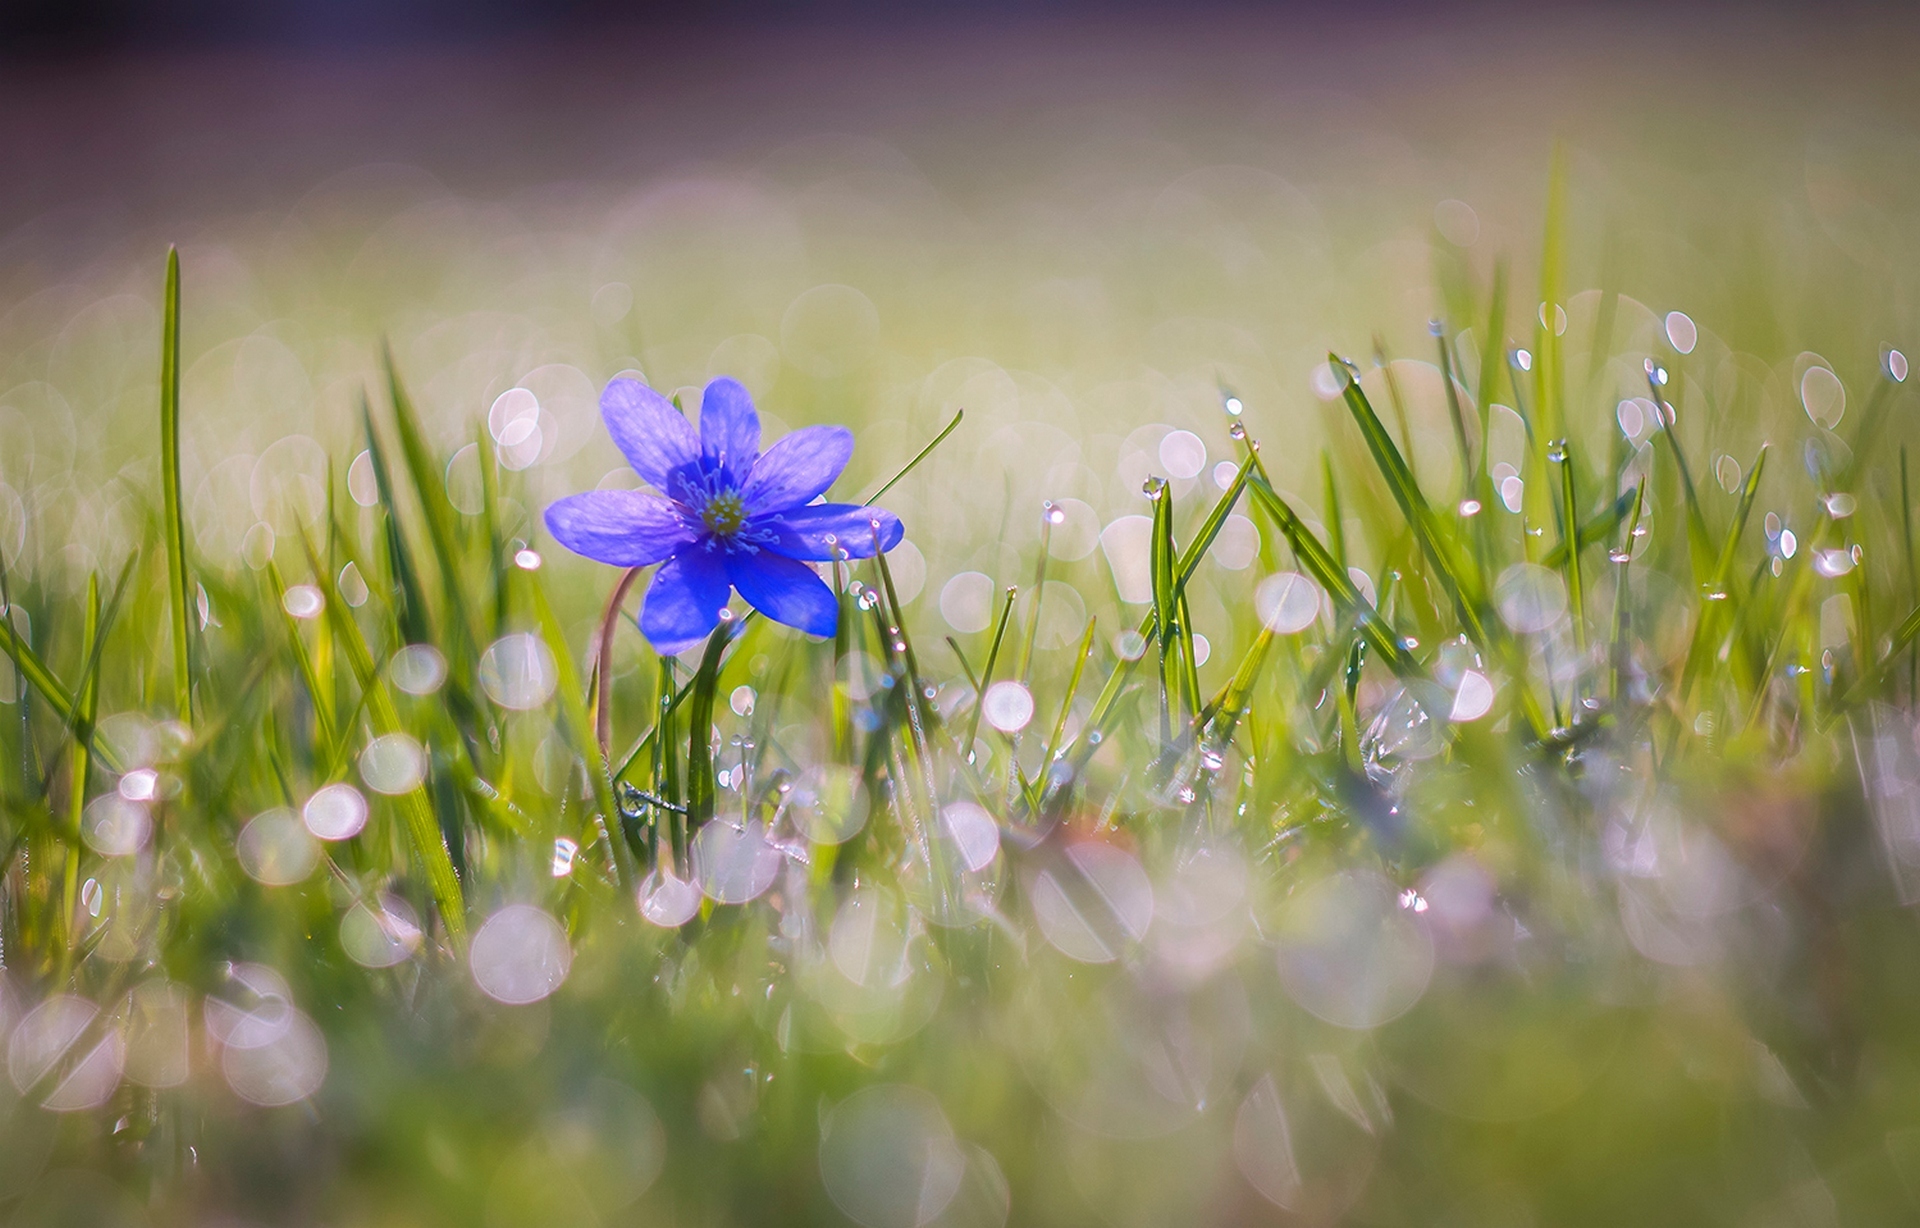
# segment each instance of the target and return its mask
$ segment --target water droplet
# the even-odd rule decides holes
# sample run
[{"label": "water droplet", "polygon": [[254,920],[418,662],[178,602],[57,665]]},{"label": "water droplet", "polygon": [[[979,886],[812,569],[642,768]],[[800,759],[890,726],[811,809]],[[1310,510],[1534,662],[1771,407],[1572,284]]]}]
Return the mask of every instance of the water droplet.
[{"label": "water droplet", "polygon": [[1897,383],[1904,383],[1909,372],[1909,361],[1902,351],[1889,347],[1883,358],[1883,367],[1888,377]]},{"label": "water droplet", "polygon": [[1483,510],[1480,502],[1475,499],[1465,499],[1458,504],[1458,513],[1463,517],[1472,517],[1477,515]]},{"label": "water droplet", "polygon": [[1630,552],[1618,549],[1609,550],[1609,560],[1614,563],[1619,564],[1625,564],[1629,562],[1631,558]]},{"label": "water droplet", "polygon": [[129,800],[117,792],[103,795],[86,804],[81,819],[81,835],[87,845],[101,856],[110,857],[130,856],[146,846],[151,834],[151,821],[147,806],[142,802]]},{"label": "water droplet", "polygon": [[404,794],[419,786],[425,777],[427,765],[426,753],[420,743],[406,733],[396,732],[374,738],[361,753],[358,765],[363,781],[376,792],[389,795]]},{"label": "water droplet", "polygon": [[515,552],[513,559],[515,566],[521,570],[530,571],[538,570],[542,565],[543,561],[542,556],[537,552],[529,548],[524,548]]},{"label": "water droplet", "polygon": [[1229,436],[1237,442],[1245,440],[1248,433],[1243,423],[1236,422],[1229,427]]},{"label": "water droplet", "polygon": [[1511,366],[1522,371],[1530,371],[1532,366],[1532,355],[1526,349],[1517,347],[1509,351],[1509,361]]},{"label": "water droplet", "polygon": [[117,790],[122,797],[130,801],[143,802],[152,800],[157,795],[159,779],[157,772],[150,768],[138,768],[126,773],[119,781]]},{"label": "water droplet", "polygon": [[999,827],[989,812],[977,804],[969,801],[957,801],[947,805],[941,813],[942,828],[949,841],[959,853],[967,871],[977,873],[985,869],[994,859],[999,849]]},{"label": "water droplet", "polygon": [[1237,395],[1229,394],[1223,399],[1223,407],[1229,415],[1237,417],[1243,413],[1244,405],[1241,399]]},{"label": "water droplet", "polygon": [[493,913],[474,936],[469,953],[470,971],[477,986],[492,999],[511,1005],[520,1005],[542,1000],[556,991],[568,976],[573,956],[563,927],[550,914],[528,904],[510,904]]},{"label": "water droplet", "polygon": [[1823,503],[1830,517],[1837,520],[1852,516],[1857,509],[1857,501],[1851,493],[1837,492],[1824,498]]},{"label": "water droplet", "polygon": [[1061,858],[1034,876],[1028,894],[1035,919],[1047,941],[1067,957],[1083,963],[1107,963],[1117,959],[1128,943],[1144,939],[1155,911],[1152,884],[1136,859],[1125,850],[1097,841],[1080,841],[1067,845]]},{"label": "water droplet", "polygon": [[702,827],[693,843],[691,854],[694,876],[704,894],[718,904],[744,904],[765,892],[772,884],[784,859],[780,850],[768,841],[762,824],[756,820],[737,828],[725,820],[715,820]]},{"label": "water droplet", "polygon": [[1024,685],[1016,681],[1006,680],[989,686],[981,702],[981,712],[988,724],[1004,733],[1015,733],[1025,728],[1034,715],[1034,703],[1032,695]]},{"label": "water droplet", "polygon": [[698,914],[703,898],[698,887],[675,876],[669,868],[658,867],[645,877],[638,890],[638,904],[641,914],[649,923],[664,928],[678,928]]},{"label": "water droplet", "polygon": [[786,814],[793,826],[815,844],[829,845],[842,843],[862,831],[868,819],[869,801],[858,770],[850,766],[834,765],[816,765],[805,772],[789,789],[786,801]]},{"label": "water droplet", "polygon": [[1468,670],[1461,677],[1449,715],[1449,720],[1458,723],[1470,722],[1480,719],[1491,709],[1495,695],[1495,688],[1485,675],[1475,670]]},{"label": "water droplet", "polygon": [[1716,480],[1723,490],[1730,494],[1736,494],[1741,490],[1742,472],[1739,462],[1731,455],[1723,454],[1715,461],[1714,471]]},{"label": "water droplet", "polygon": [[550,875],[554,878],[563,878],[570,875],[580,850],[577,842],[567,837],[557,837],[554,842],[550,866]]},{"label": "water droplet", "polygon": [[350,561],[341,569],[338,579],[338,590],[342,598],[350,607],[357,608],[363,605],[370,596],[370,591],[356,564]]},{"label": "water droplet", "polygon": [[311,874],[319,859],[319,846],[299,818],[287,808],[273,808],[258,815],[243,827],[235,842],[235,853],[245,874],[266,886],[285,886],[303,881]]},{"label": "water droplet", "polygon": [[436,648],[427,644],[407,645],[397,651],[388,663],[388,679],[394,686],[405,693],[417,696],[430,695],[438,691],[445,681],[447,670],[445,658]]},{"label": "water droplet", "polygon": [[1524,491],[1524,480],[1516,474],[1505,478],[1500,483],[1499,492],[1502,504],[1510,513],[1517,514],[1522,510]]},{"label": "water droplet", "polygon": [[364,829],[368,816],[368,805],[364,796],[350,784],[339,782],[320,788],[309,798],[302,811],[302,819],[308,831],[321,840],[336,841],[351,838]]},{"label": "water droplet", "polygon": [[742,685],[735,688],[729,695],[729,707],[737,716],[748,717],[752,715],[756,706],[757,694],[751,686]]},{"label": "water droplet", "polygon": [[865,1228],[920,1228],[933,1224],[955,1199],[967,1171],[967,1159],[935,1097],[922,1090],[898,1084],[881,1084],[855,1092],[822,1116],[818,1167],[826,1194],[843,1213]]},{"label": "water droplet", "polygon": [[1166,480],[1156,475],[1148,478],[1142,485],[1143,492],[1149,499],[1156,500],[1162,498],[1167,486]]},{"label": "water droplet", "polygon": [[1305,575],[1293,572],[1278,572],[1261,581],[1255,591],[1255,608],[1265,625],[1280,634],[1293,634],[1305,630],[1320,613],[1322,591],[1317,583]]},{"label": "water droplet", "polygon": [[1669,313],[1664,319],[1665,333],[1670,343],[1677,352],[1684,355],[1692,352],[1698,341],[1698,330],[1693,320],[1684,313],[1676,310]]},{"label": "water droplet", "polygon": [[482,688],[497,705],[514,710],[529,710],[543,705],[552,695],[557,683],[557,671],[552,653],[540,637],[529,632],[505,636],[493,643],[481,657],[478,673]]},{"label": "water droplet", "polygon": [[282,604],[286,613],[295,619],[310,620],[318,617],[324,611],[324,598],[320,589],[312,585],[303,584],[289,587],[283,595]]},{"label": "water droplet", "polygon": [[341,947],[354,962],[369,968],[391,967],[406,960],[422,945],[423,937],[418,918],[410,906],[398,896],[382,892],[371,902],[356,903],[343,917],[340,928]]},{"label": "water droplet", "polygon": [[1547,455],[1548,462],[1558,465],[1567,463],[1569,456],[1567,442],[1563,439],[1556,439],[1550,443]]},{"label": "water droplet", "polygon": [[1852,571],[1856,561],[1850,552],[1840,549],[1822,549],[1815,552],[1813,561],[1816,572],[1827,578],[1836,578]]},{"label": "water droplet", "polygon": [[1428,330],[1431,337],[1438,338],[1444,334],[1444,327],[1441,321],[1437,318],[1430,318],[1428,325]]}]

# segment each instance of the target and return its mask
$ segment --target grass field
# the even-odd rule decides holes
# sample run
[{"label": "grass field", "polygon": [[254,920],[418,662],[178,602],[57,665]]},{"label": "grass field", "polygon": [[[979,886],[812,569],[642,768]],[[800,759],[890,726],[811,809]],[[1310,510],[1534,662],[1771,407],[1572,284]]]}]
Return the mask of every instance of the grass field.
[{"label": "grass field", "polygon": [[[1436,46],[1389,36],[1343,93],[1311,38],[1284,44],[1302,78],[1267,92],[1229,28],[1116,91],[1138,46],[1096,39],[1083,77],[1024,86],[1060,40],[976,57],[1005,96],[960,108],[961,71],[913,95],[859,47],[729,105],[698,94],[603,173],[574,177],[571,146],[505,160],[460,153],[235,186],[230,208],[162,173],[129,184],[128,200],[178,231],[49,212],[0,242],[0,840],[0,1212],[20,1224],[1115,1224],[1901,1224],[1920,1211],[1920,761],[1914,716],[1920,587],[1910,470],[1916,148],[1904,83],[1868,48],[1854,94],[1832,84],[1856,28],[1819,40],[1760,33],[1737,69],[1673,44],[1624,69],[1477,29]],[[598,417],[601,388],[624,374],[695,408],[710,377],[742,380],[772,440],[803,424],[849,424],[859,444],[834,500],[877,500],[907,526],[889,556],[820,568],[841,595],[839,633],[810,638],[747,611],[677,658],[656,655],[631,620],[645,588],[552,542],[539,514],[563,494],[637,485]],[[1501,118],[1547,80],[1565,91],[1545,119]],[[1498,88],[1448,70],[1500,62],[1517,74]],[[795,99],[793,116],[734,124],[771,96]],[[923,110],[854,123],[887,96]]]}]

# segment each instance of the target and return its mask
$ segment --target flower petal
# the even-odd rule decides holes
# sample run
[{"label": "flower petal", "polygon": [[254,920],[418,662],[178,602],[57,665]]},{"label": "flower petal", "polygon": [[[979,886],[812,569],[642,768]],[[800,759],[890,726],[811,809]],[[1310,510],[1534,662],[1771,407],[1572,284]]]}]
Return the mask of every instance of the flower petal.
[{"label": "flower petal", "polygon": [[747,389],[732,378],[721,377],[709,382],[703,395],[699,423],[703,465],[709,471],[723,473],[725,486],[737,489],[743,484],[759,455],[760,439],[760,422]]},{"label": "flower petal", "polygon": [[601,411],[610,435],[638,475],[660,492],[672,496],[674,475],[697,473],[700,451],[699,440],[692,425],[664,396],[635,380],[613,380],[601,395]]},{"label": "flower petal", "polygon": [[731,589],[721,553],[702,544],[688,545],[661,566],[655,574],[645,600],[640,621],[641,630],[659,652],[670,654],[680,651],[710,634],[719,621],[719,613],[727,604]]},{"label": "flower petal", "polygon": [[890,550],[902,540],[903,528],[897,517],[881,508],[852,504],[817,504],[794,509],[754,522],[753,528],[766,530],[774,535],[767,548],[791,559],[826,562],[835,558],[834,546],[838,546],[841,558],[864,559],[875,554],[874,521],[879,523],[878,544],[880,551]]},{"label": "flower petal", "polygon": [[736,553],[725,556],[726,573],[743,598],[762,613],[776,621],[823,638],[835,634],[839,603],[827,585],[804,563],[764,550],[754,553]]},{"label": "flower petal", "polygon": [[844,427],[812,426],[791,432],[766,451],[754,465],[741,493],[749,515],[767,515],[803,506],[829,488],[849,462],[855,441],[851,432]]},{"label": "flower petal", "polygon": [[546,509],[545,522],[554,539],[571,551],[600,562],[623,567],[645,566],[662,561],[694,537],[676,506],[667,499],[637,491],[611,490],[590,492],[561,498]]}]

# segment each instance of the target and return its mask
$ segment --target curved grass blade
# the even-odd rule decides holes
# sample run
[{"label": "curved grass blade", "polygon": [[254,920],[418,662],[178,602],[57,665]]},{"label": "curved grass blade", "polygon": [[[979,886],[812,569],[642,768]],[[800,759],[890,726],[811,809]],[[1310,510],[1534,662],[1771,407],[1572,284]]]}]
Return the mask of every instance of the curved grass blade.
[{"label": "curved grass blade", "polygon": [[1357,375],[1335,354],[1329,353],[1329,362],[1347,375],[1342,396],[1395,500],[1451,600],[1464,629],[1475,643],[1487,645],[1487,631],[1480,612],[1484,604],[1477,583],[1444,535],[1412,471],[1360,387]]},{"label": "curved grass blade", "polygon": [[180,464],[180,276],[177,248],[169,247],[164,294],[160,403],[161,463],[164,532],[167,550],[167,567],[176,710],[180,720],[192,724],[192,681]]},{"label": "curved grass blade", "polygon": [[710,635],[694,678],[689,717],[687,773],[687,828],[690,836],[713,817],[715,806],[715,778],[711,744],[712,717],[721,658],[736,629],[735,621],[727,620],[720,623]]},{"label": "curved grass blade", "polygon": [[964,415],[964,409],[957,409],[955,414],[948,424],[901,469],[872,494],[861,500],[863,505],[869,505],[875,502],[896,484],[904,478],[941,444],[962,422]]}]

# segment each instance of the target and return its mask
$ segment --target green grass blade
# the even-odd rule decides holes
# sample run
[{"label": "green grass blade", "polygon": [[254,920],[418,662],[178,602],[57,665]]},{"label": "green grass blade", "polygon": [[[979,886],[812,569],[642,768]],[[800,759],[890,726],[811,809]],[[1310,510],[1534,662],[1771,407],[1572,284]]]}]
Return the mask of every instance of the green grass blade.
[{"label": "green grass blade", "polygon": [[1346,374],[1343,398],[1388,486],[1390,492],[1454,606],[1456,614],[1470,638],[1482,645],[1487,644],[1487,630],[1481,615],[1482,602],[1476,580],[1467,574],[1463,563],[1442,531],[1411,469],[1362,390],[1356,373],[1342,365],[1338,355],[1329,353],[1329,362]]},{"label": "green grass blade", "polygon": [[716,782],[712,754],[712,718],[721,659],[736,629],[733,620],[721,621],[709,637],[694,679],[689,715],[687,773],[687,827],[690,836],[714,815]]},{"label": "green grass blade", "polygon": [[180,274],[177,248],[169,248],[164,295],[160,402],[161,468],[164,531],[166,540],[169,607],[172,638],[176,712],[182,721],[192,723],[192,667],[189,633],[186,557],[180,467]]},{"label": "green grass blade", "polygon": [[[431,801],[423,784],[394,799],[401,812],[412,848],[450,936],[459,944],[464,944],[466,925],[464,893]],[[326,613],[363,693],[367,711],[377,735],[404,732],[398,712],[358,624],[339,591],[336,577],[322,576]]]},{"label": "green grass blade", "polygon": [[874,504],[890,489],[909,474],[947,438],[958,428],[964,417],[964,409],[958,409],[949,423],[902,468],[884,483],[872,494],[860,501],[864,505]]},{"label": "green grass blade", "polygon": [[1297,561],[1329,593],[1341,615],[1355,620],[1362,635],[1392,672],[1403,677],[1420,675],[1419,666],[1372,605],[1366,601],[1352,580],[1307,527],[1261,475],[1249,485],[1256,505],[1263,510],[1287,538]]}]

